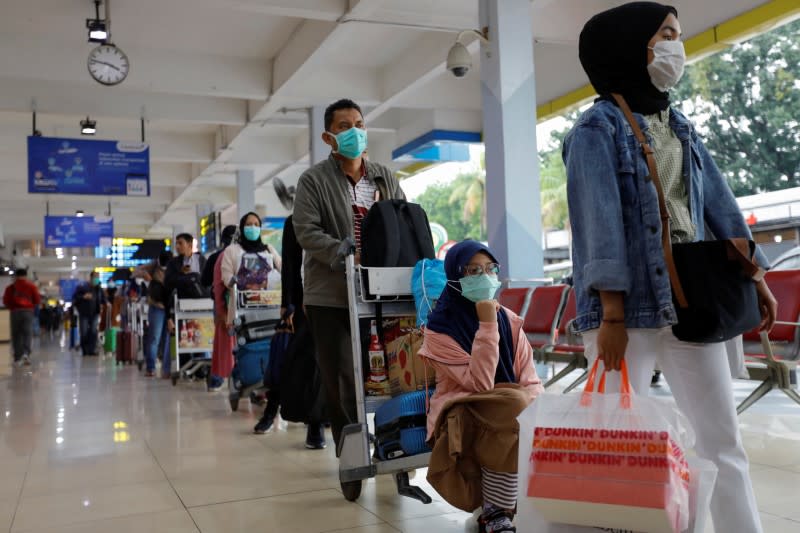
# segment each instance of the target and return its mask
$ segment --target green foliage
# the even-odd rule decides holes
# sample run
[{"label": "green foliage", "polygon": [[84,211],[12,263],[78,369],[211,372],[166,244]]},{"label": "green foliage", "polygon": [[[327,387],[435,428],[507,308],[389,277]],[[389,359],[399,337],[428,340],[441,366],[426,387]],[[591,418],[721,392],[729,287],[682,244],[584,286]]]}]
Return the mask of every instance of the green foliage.
[{"label": "green foliage", "polygon": [[564,139],[579,115],[578,111],[573,111],[566,117],[567,123],[565,127],[560,130],[556,130],[551,133],[547,149],[539,153],[540,171],[540,186],[542,221],[544,229],[565,229],[568,217],[566,182],[567,182],[566,170],[562,158],[561,148]]},{"label": "green foliage", "polygon": [[[800,186],[800,19],[687,67],[683,80],[672,92],[672,102],[679,102],[691,120],[702,125],[699,129],[706,145],[737,196]],[[446,226],[452,240],[468,238],[486,240],[485,201],[485,166],[482,162],[480,171],[461,175],[448,185],[433,186],[416,199],[429,213],[430,219]],[[576,110],[568,115],[566,128],[552,133],[546,149],[539,154],[543,227],[547,229],[563,229],[567,223],[566,173],[561,156],[561,143],[579,114]]]},{"label": "green foliage", "polygon": [[458,241],[468,238],[484,241],[487,239],[486,232],[481,226],[481,217],[483,210],[483,190],[481,185],[481,196],[477,211],[468,212],[462,199],[472,188],[473,194],[476,188],[475,183],[483,180],[483,176],[479,173],[460,175],[448,185],[432,185],[416,198],[415,202],[420,204],[428,214],[430,221],[439,223],[447,229],[449,235],[449,239]]},{"label": "green foliage", "polygon": [[697,123],[707,118],[700,131],[709,150],[737,196],[752,194],[800,186],[800,69],[800,19],[689,66],[683,80],[673,92],[673,102],[683,102],[683,110]]}]

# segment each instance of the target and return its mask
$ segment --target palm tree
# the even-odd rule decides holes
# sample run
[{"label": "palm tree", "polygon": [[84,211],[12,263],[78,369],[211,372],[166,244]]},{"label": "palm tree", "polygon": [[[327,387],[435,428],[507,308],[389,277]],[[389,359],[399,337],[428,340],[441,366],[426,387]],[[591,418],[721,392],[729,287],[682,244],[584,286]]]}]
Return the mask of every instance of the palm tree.
[{"label": "palm tree", "polygon": [[485,239],[487,232],[486,207],[485,182],[486,181],[485,160],[485,152],[481,154],[479,168],[472,172],[459,175],[455,180],[453,190],[449,199],[449,204],[463,204],[462,221],[467,222],[473,219],[476,215],[480,217],[480,223],[481,239]]},{"label": "palm tree", "polygon": [[566,170],[562,161],[560,150],[556,149],[545,153],[540,156],[540,185],[542,222],[545,229],[564,229],[568,218]]}]

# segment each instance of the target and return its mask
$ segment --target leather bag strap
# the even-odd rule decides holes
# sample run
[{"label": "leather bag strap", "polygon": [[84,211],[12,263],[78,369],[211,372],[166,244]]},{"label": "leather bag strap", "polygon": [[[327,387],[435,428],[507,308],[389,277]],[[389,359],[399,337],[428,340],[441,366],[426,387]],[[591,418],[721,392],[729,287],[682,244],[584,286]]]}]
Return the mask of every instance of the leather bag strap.
[{"label": "leather bag strap", "polygon": [[[662,244],[673,292],[680,308],[688,308],[688,303],[675,266],[670,235],[670,219],[667,209],[662,186],[657,170],[653,149],[649,144],[625,100],[620,94],[612,93],[613,97],[623,112],[640,144],[647,163],[649,172],[657,191],[662,229]],[[751,241],[744,238],[725,239],[728,259],[738,261],[747,275],[756,282],[761,281],[765,274],[765,270],[757,265],[752,259],[754,251]]]},{"label": "leather bag strap", "polygon": [[658,199],[662,230],[662,246],[673,292],[680,308],[687,308],[688,304],[674,261],[670,236],[670,221],[662,186],[658,174],[653,149],[649,144],[625,100],[622,95],[613,92],[612,95],[628,121],[641,147],[646,160],[649,172],[658,194]]}]

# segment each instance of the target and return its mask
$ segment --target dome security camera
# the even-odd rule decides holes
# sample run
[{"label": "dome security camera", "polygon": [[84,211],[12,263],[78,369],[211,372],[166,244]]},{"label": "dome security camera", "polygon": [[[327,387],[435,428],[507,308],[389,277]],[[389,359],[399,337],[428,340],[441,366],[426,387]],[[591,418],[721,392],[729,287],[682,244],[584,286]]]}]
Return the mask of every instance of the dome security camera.
[{"label": "dome security camera", "polygon": [[447,58],[446,67],[448,71],[452,72],[456,78],[462,78],[468,73],[472,66],[471,56],[466,47],[457,40],[450,49]]},{"label": "dome security camera", "polygon": [[485,28],[481,31],[472,29],[459,32],[455,42],[448,52],[446,67],[457,78],[463,78],[469,71],[472,67],[472,60],[469,51],[461,41],[464,36],[469,35],[473,35],[477,37],[485,44],[489,45],[488,32],[488,28]]}]

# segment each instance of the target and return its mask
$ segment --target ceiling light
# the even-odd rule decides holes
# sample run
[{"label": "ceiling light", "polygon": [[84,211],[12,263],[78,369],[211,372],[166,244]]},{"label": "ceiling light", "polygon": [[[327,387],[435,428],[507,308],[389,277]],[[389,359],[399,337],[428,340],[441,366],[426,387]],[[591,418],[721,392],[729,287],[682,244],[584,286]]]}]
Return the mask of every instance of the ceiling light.
[{"label": "ceiling light", "polygon": [[89,30],[89,37],[88,41],[91,42],[104,43],[107,39],[108,35],[106,29],[104,21],[91,19],[87,19],[87,27]]},{"label": "ceiling light", "polygon": [[96,121],[92,120],[88,117],[80,122],[81,130],[81,135],[94,135],[96,132]]},{"label": "ceiling light", "polygon": [[76,261],[77,260],[77,256],[72,255],[74,256],[72,256],[72,261]]},{"label": "ceiling light", "polygon": [[105,20],[100,18],[99,7],[101,3],[101,0],[95,0],[95,18],[86,19],[86,28],[89,30],[88,35],[88,42],[105,43],[108,39],[108,34]]},{"label": "ceiling light", "polygon": [[84,211],[82,210],[76,210],[76,217],[83,217],[84,215]]}]

